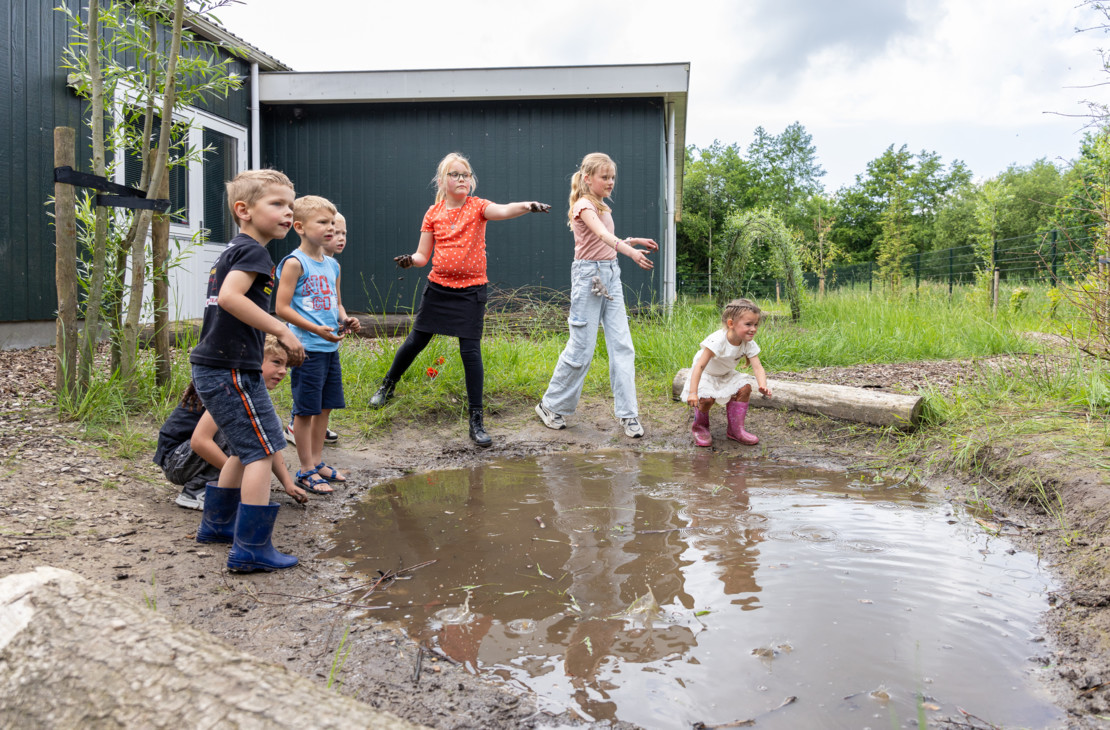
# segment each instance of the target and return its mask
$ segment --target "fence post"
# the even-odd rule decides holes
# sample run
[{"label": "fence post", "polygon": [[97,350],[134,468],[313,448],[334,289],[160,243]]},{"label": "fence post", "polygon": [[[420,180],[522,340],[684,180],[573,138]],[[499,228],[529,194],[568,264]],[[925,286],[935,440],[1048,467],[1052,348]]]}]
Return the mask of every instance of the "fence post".
[{"label": "fence post", "polygon": [[953,294],[954,274],[954,248],[949,248],[949,275],[948,279],[949,287],[949,295],[951,299]]},{"label": "fence post", "polygon": [[992,311],[997,313],[998,303],[999,288],[1000,276],[1000,270],[998,265],[997,250],[998,248],[997,237],[994,237],[992,244],[992,255],[991,264],[993,272],[992,283]]},{"label": "fence post", "polygon": [[869,293],[873,291],[873,262],[868,261],[868,275]]},{"label": "fence post", "polygon": [[916,253],[915,262],[915,290],[919,292],[920,284],[920,275],[921,253],[920,251]]},{"label": "fence post", "polygon": [[[75,189],[70,184],[54,183],[55,198],[54,202],[56,249],[55,272],[58,314],[56,325],[56,392],[60,402],[64,394],[71,396],[75,395],[77,386],[77,330],[78,300]],[[75,141],[76,137],[75,129],[70,127],[55,127],[54,132],[54,167],[76,167]]]},{"label": "fence post", "polygon": [[1057,229],[1053,229],[1051,233],[1051,271],[1052,283],[1053,287],[1058,286],[1057,269]]}]

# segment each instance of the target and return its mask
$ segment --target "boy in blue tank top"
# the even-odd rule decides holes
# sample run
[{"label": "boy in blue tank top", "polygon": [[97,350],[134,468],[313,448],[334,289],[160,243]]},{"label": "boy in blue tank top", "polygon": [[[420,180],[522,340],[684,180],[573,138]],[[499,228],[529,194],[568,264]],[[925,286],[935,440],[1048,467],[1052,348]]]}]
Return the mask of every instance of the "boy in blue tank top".
[{"label": "boy in blue tank top", "polygon": [[333,493],[331,483],[344,483],[346,478],[323,460],[323,447],[330,411],[345,407],[338,347],[344,336],[340,330],[359,331],[359,320],[347,316],[339,296],[340,266],[327,252],[335,231],[336,206],[324,198],[310,195],[299,198],[294,203],[293,227],[301,239],[300,246],[280,262],[277,268],[276,314],[285,320],[305,349],[305,361],[291,372],[296,447],[300,464],[295,483],[312,494],[324,495]]}]

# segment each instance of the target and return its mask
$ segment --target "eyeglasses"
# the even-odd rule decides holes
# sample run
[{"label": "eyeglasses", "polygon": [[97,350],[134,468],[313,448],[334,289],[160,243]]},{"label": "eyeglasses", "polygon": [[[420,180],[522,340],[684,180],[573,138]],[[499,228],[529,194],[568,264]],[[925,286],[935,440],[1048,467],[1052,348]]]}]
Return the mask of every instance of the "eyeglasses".
[{"label": "eyeglasses", "polygon": [[460,172],[452,171],[447,173],[447,177],[457,181],[462,180],[468,180],[472,178],[472,174],[468,172]]}]

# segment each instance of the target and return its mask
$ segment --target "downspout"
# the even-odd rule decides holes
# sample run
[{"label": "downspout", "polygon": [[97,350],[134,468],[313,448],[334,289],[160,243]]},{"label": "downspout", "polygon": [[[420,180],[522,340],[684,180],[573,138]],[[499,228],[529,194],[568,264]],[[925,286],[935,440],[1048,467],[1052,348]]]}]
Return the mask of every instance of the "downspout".
[{"label": "downspout", "polygon": [[252,61],[250,75],[250,104],[251,126],[251,169],[261,169],[260,132],[259,74],[258,63]]},{"label": "downspout", "polygon": [[666,229],[664,237],[665,248],[664,269],[664,294],[666,311],[669,316],[676,300],[676,254],[675,189],[675,117],[674,102],[667,102],[667,148],[666,163],[667,169],[666,202]]}]

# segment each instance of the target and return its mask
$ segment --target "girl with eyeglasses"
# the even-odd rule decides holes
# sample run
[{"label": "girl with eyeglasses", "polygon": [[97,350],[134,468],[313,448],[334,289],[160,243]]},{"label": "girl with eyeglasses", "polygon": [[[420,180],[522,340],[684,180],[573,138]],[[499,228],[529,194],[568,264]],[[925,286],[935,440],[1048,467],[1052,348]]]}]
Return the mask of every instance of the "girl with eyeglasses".
[{"label": "girl with eyeglasses", "polygon": [[493,443],[483,424],[483,369],[481,342],[487,297],[485,229],[488,221],[513,219],[531,212],[549,212],[550,205],[533,201],[502,204],[471,196],[478,182],[467,159],[458,153],[450,153],[440,161],[434,181],[437,191],[435,202],[424,217],[416,253],[397,256],[394,260],[400,268],[423,267],[431,260],[432,266],[410,334],[397,352],[390,368],[370,402],[370,407],[379,408],[391,399],[398,381],[436,334],[458,337],[469,408],[469,436],[479,447],[488,447]]}]

